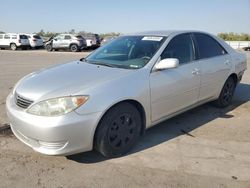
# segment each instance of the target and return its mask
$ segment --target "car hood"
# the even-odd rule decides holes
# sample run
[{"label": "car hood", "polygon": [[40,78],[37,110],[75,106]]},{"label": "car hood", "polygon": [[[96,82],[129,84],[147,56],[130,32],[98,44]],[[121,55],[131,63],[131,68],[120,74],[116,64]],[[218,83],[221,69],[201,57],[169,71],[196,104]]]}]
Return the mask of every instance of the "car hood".
[{"label": "car hood", "polygon": [[96,87],[101,84],[126,75],[136,70],[116,68],[101,66],[79,61],[75,61],[73,62],[59,65],[48,68],[32,73],[28,75],[18,82],[15,88],[15,92],[19,95],[27,99],[34,101],[47,99],[57,97],[64,96],[68,96],[81,93],[79,94],[88,95],[84,91],[92,87]]}]

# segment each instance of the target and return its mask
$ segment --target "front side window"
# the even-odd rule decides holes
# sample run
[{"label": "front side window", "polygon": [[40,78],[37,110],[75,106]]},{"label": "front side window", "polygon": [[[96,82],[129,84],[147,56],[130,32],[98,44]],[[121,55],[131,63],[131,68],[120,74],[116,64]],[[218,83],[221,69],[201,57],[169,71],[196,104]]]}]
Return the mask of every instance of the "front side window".
[{"label": "front side window", "polygon": [[205,58],[209,58],[218,56],[223,55],[227,53],[226,51],[216,40],[209,36],[205,34],[197,33],[194,34],[197,45],[197,46],[199,53],[199,58],[201,59]]},{"label": "front side window", "polygon": [[161,59],[171,58],[175,58],[178,59],[180,64],[187,63],[194,60],[194,55],[193,44],[190,34],[182,34],[173,38],[169,43],[161,55]]},{"label": "front side window", "polygon": [[0,35],[0,39],[3,39],[3,35]]},{"label": "front side window", "polygon": [[64,39],[64,35],[58,35],[53,39],[58,40],[63,40]]},{"label": "front side window", "polygon": [[136,69],[141,68],[147,64],[163,43],[165,41],[165,37],[157,36],[124,36],[116,39],[105,45],[94,52],[86,58],[87,62],[95,64],[100,64],[117,67],[124,68]]}]

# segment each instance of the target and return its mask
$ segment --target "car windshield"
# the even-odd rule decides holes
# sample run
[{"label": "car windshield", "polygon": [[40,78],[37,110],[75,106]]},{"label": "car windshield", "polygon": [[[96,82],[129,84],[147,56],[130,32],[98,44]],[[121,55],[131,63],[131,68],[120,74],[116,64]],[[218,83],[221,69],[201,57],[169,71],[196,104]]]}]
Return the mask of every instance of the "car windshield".
[{"label": "car windshield", "polygon": [[122,68],[134,69],[138,69],[143,67],[147,64],[163,43],[166,38],[159,36],[123,36],[114,40],[100,48],[88,56],[85,60],[89,63],[97,64],[106,66]]},{"label": "car windshield", "polygon": [[38,35],[37,35],[32,36],[36,39],[40,39],[42,38]]},{"label": "car windshield", "polygon": [[27,39],[29,38],[25,35],[20,35],[20,39]]}]

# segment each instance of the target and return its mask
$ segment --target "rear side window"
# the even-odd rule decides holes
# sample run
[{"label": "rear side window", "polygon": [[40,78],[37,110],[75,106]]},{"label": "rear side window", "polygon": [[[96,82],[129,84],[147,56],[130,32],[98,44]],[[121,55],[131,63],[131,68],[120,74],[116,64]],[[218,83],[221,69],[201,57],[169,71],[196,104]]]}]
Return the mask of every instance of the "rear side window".
[{"label": "rear side window", "polygon": [[199,53],[199,59],[208,58],[214,57],[226,54],[227,53],[225,49],[213,38],[205,34],[195,33],[194,35],[196,40],[197,46]]},{"label": "rear side window", "polygon": [[10,39],[10,35],[4,35],[4,39]]},{"label": "rear side window", "polygon": [[12,38],[13,39],[17,39],[17,35],[13,35]]},{"label": "rear side window", "polygon": [[168,45],[163,52],[161,56],[161,59],[172,58],[176,58],[178,59],[180,64],[186,63],[194,60],[194,55],[193,44],[190,34],[182,34],[175,37],[170,41]]},{"label": "rear side window", "polygon": [[25,35],[20,35],[19,38],[22,39],[27,39],[29,38]]},{"label": "rear side window", "polygon": [[71,36],[69,35],[65,35],[64,39],[69,40],[71,39]]}]

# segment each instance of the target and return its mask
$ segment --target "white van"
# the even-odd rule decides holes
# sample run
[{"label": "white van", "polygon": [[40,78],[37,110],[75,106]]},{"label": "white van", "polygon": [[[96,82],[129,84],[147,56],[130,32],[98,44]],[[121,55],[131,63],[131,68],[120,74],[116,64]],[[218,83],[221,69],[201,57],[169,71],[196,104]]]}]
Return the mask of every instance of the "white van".
[{"label": "white van", "polygon": [[30,44],[27,36],[22,34],[10,33],[3,33],[5,34],[0,34],[0,48],[10,48],[12,50],[16,50],[17,48],[26,49],[30,47]]}]

